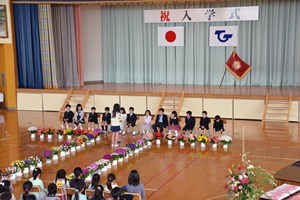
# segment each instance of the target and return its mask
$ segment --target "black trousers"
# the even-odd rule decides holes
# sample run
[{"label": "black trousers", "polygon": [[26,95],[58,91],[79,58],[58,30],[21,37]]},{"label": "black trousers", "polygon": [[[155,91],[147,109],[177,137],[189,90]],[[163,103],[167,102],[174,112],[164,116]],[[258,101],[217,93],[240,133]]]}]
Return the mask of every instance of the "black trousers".
[{"label": "black trousers", "polygon": [[158,132],[158,129],[156,128],[160,128],[160,132],[163,132],[164,127],[165,128],[164,124],[159,122],[160,123],[153,124],[152,127],[154,131],[154,132]]}]

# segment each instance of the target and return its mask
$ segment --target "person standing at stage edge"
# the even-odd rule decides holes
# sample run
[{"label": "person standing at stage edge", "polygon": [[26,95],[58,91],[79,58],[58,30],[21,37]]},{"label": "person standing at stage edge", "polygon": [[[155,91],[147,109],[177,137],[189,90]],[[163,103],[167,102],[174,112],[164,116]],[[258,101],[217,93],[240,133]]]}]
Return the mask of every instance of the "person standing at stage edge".
[{"label": "person standing at stage edge", "polygon": [[117,104],[114,104],[112,113],[111,124],[112,140],[112,145],[110,146],[114,147],[118,146],[117,142],[118,142],[119,133],[121,130],[120,126],[121,120],[120,105],[116,103]]}]

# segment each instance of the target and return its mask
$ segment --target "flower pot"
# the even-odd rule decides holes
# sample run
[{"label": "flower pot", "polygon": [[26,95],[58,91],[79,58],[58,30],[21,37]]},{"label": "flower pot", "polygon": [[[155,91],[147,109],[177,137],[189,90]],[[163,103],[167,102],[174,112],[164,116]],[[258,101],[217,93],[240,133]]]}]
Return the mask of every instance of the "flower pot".
[{"label": "flower pot", "polygon": [[16,179],[16,174],[14,173],[10,175],[10,180],[12,180]]},{"label": "flower pot", "polygon": [[139,147],[141,148],[137,149],[141,152],[143,151],[143,147]]},{"label": "flower pot", "polygon": [[133,152],[131,152],[130,151],[129,156],[133,156]]},{"label": "flower pot", "polygon": [[184,142],[182,141],[180,141],[180,146],[184,146]]},{"label": "flower pot", "polygon": [[71,152],[75,152],[76,151],[76,147],[71,147]]},{"label": "flower pot", "polygon": [[86,144],[88,145],[86,146],[90,146],[91,144],[91,142],[89,140]]},{"label": "flower pot", "polygon": [[216,144],[212,144],[212,148],[216,149],[217,148],[217,144],[215,143]]},{"label": "flower pot", "polygon": [[112,165],[115,166],[117,165],[118,161],[119,160],[113,160]]},{"label": "flower pot", "polygon": [[52,133],[51,135],[50,133],[48,136],[48,139],[52,139],[53,137]]},{"label": "flower pot", "polygon": [[111,164],[110,162],[107,166],[107,169],[110,169],[111,168]]},{"label": "flower pot", "polygon": [[106,172],[107,170],[107,166],[104,166],[101,170],[101,172]]},{"label": "flower pot", "polygon": [[161,144],[161,141],[160,140],[156,140],[156,144]]},{"label": "flower pot", "polygon": [[172,145],[172,140],[168,140],[167,144],[170,145]]},{"label": "flower pot", "polygon": [[147,141],[147,145],[150,146],[152,145],[152,141]]},{"label": "flower pot", "polygon": [[66,155],[70,155],[70,151],[71,150],[65,152]]},{"label": "flower pot", "polygon": [[64,157],[66,155],[65,151],[61,151],[60,154],[61,157]]},{"label": "flower pot", "polygon": [[137,150],[136,148],[134,151],[134,154],[138,154],[139,152],[138,148]]},{"label": "flower pot", "polygon": [[42,162],[38,162],[37,165],[37,167],[41,168],[43,166]]},{"label": "flower pot", "polygon": [[195,147],[195,143],[190,143],[191,148],[192,147]]},{"label": "flower pot", "polygon": [[18,177],[22,176],[22,171],[21,170],[17,172],[16,175]]},{"label": "flower pot", "polygon": [[58,160],[58,155],[53,155],[53,160]]},{"label": "flower pot", "polygon": [[129,157],[128,153],[127,155],[126,153],[125,159],[128,159]]},{"label": "flower pot", "polygon": [[147,145],[144,145],[143,148],[146,149],[147,147]]},{"label": "flower pot", "polygon": [[51,159],[46,159],[46,163],[49,164],[52,162]]},{"label": "flower pot", "polygon": [[90,141],[91,143],[95,143],[95,139],[91,139]]},{"label": "flower pot", "polygon": [[200,144],[201,148],[205,148],[206,147],[205,143],[201,142]]},{"label": "flower pot", "polygon": [[118,161],[120,163],[122,163],[124,160],[124,158],[119,158]]},{"label": "flower pot", "polygon": [[82,148],[80,146],[76,146],[76,150],[80,150]]},{"label": "flower pot", "polygon": [[91,182],[92,178],[92,176],[90,175],[86,177],[85,181],[87,182]]},{"label": "flower pot", "polygon": [[25,167],[23,170],[23,173],[29,173],[29,167]]},{"label": "flower pot", "polygon": [[223,149],[228,149],[228,144],[223,144]]},{"label": "flower pot", "polygon": [[100,141],[101,139],[101,137],[99,135],[97,138],[96,136],[96,141]]},{"label": "flower pot", "polygon": [[85,148],[85,143],[83,143],[82,145],[81,143],[81,148]]},{"label": "flower pot", "polygon": [[70,140],[72,139],[72,136],[71,135],[67,135],[67,139]]},{"label": "flower pot", "polygon": [[34,165],[30,165],[30,171],[32,171],[36,168],[35,167]]},{"label": "flower pot", "polygon": [[35,139],[36,135],[35,134],[31,134],[31,138],[34,139]]},{"label": "flower pot", "polygon": [[63,139],[63,135],[58,135],[59,140],[62,140]]},{"label": "flower pot", "polygon": [[44,134],[41,134],[40,137],[40,139],[44,139]]}]

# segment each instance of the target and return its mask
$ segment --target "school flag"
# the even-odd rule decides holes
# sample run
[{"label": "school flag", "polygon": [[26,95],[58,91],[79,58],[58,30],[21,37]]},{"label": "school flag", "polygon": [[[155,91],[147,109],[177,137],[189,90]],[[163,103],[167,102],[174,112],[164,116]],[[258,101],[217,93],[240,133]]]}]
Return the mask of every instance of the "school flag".
[{"label": "school flag", "polygon": [[251,66],[249,65],[241,59],[238,55],[235,50],[234,50],[231,55],[227,61],[225,65],[226,69],[234,75],[237,79],[242,80],[245,76],[251,69]]}]

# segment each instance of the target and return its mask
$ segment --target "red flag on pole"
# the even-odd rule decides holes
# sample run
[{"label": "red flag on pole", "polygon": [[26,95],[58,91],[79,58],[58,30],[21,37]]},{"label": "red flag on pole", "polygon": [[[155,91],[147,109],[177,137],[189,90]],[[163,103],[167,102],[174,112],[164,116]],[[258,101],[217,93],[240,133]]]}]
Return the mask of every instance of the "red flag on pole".
[{"label": "red flag on pole", "polygon": [[226,69],[232,73],[236,78],[240,80],[243,79],[246,74],[251,70],[251,66],[249,65],[241,59],[238,55],[235,50],[234,50],[231,55],[227,61],[225,65]]}]

